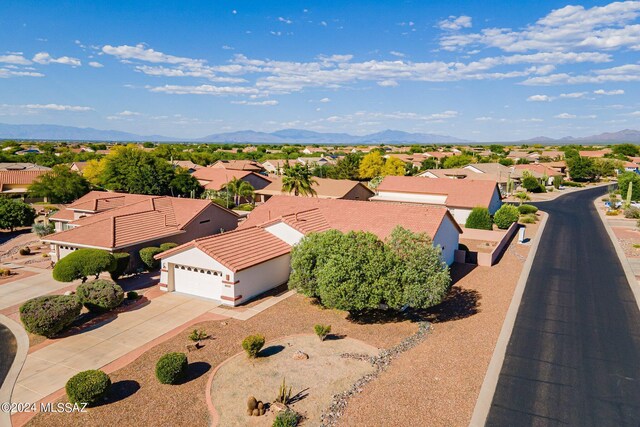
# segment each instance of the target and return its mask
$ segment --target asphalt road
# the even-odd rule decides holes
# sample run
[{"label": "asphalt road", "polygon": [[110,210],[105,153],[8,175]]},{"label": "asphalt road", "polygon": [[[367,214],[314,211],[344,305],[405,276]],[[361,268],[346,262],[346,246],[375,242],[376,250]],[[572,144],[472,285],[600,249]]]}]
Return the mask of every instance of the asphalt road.
[{"label": "asphalt road", "polygon": [[554,201],[537,204],[550,214],[529,277],[510,340],[486,426],[640,426],[640,313],[614,248],[592,202],[595,197],[606,192],[605,187],[568,194]]},{"label": "asphalt road", "polygon": [[15,357],[17,349],[17,342],[15,337],[11,331],[4,325],[0,323],[0,388],[2,385]]}]

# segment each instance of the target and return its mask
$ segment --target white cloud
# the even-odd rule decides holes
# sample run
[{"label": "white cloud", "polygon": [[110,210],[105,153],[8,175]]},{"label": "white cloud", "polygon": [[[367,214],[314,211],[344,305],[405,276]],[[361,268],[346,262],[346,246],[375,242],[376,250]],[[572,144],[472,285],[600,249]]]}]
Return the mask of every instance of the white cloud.
[{"label": "white cloud", "polygon": [[96,68],[100,68],[104,67],[104,65],[100,63],[95,61],[92,61],[87,64],[90,66]]},{"label": "white cloud", "polygon": [[282,22],[286,24],[292,24],[293,22],[292,20],[282,17],[278,17],[278,21]]},{"label": "white cloud", "polygon": [[472,28],[472,17],[462,15],[458,17],[454,16],[449,16],[446,20],[441,20],[438,24],[439,28],[446,30],[451,30],[455,31],[459,30],[463,28]]},{"label": "white cloud", "polygon": [[18,71],[4,68],[0,68],[0,78],[23,77],[44,77],[44,74],[38,72],[28,71]]},{"label": "white cloud", "polygon": [[34,56],[32,60],[38,64],[47,65],[53,63],[68,65],[75,67],[81,65],[81,61],[79,59],[66,56],[58,57],[60,58],[55,58],[51,57],[49,53],[45,52],[39,52]]},{"label": "white cloud", "polygon": [[405,54],[401,52],[397,51],[391,51],[388,53],[394,56],[399,57],[401,57],[399,58],[405,57]]},{"label": "white cloud", "polygon": [[195,65],[201,65],[206,61],[184,57],[180,57],[166,54],[147,47],[143,44],[139,44],[135,46],[124,45],[116,46],[106,45],[102,47],[102,52],[106,54],[114,56],[120,59],[131,59],[154,63],[180,64]]},{"label": "white cloud", "polygon": [[150,87],[146,87],[152,92],[172,94],[186,94],[209,95],[219,96],[230,95],[240,95],[257,94],[260,92],[256,89],[251,87],[231,86],[221,86],[207,85],[191,86],[169,85],[163,85],[165,86]]},{"label": "white cloud", "polygon": [[323,103],[327,103],[331,101],[330,98],[326,97],[321,99],[320,100],[319,102]]},{"label": "white cloud", "polygon": [[593,91],[594,94],[601,95],[611,96],[614,95],[622,95],[626,92],[624,90],[620,89],[607,91],[602,89],[597,90]]},{"label": "white cloud", "polygon": [[49,103],[51,104],[28,104],[20,106],[27,109],[40,110],[63,111],[78,112],[83,112],[95,110],[93,108],[84,106],[77,106],[57,104]]},{"label": "white cloud", "polygon": [[588,93],[586,92],[575,92],[571,93],[563,93],[558,96],[561,98],[574,98],[572,99],[578,98],[582,98]]},{"label": "white cloud", "polygon": [[18,65],[28,65],[32,63],[31,61],[25,58],[22,54],[10,53],[11,54],[4,55],[0,55],[0,63],[4,63]]},{"label": "white cloud", "polygon": [[143,114],[141,113],[128,110],[124,110],[124,111],[117,113],[117,115],[122,116],[139,116]]},{"label": "white cloud", "polygon": [[380,81],[377,83],[379,86],[386,87],[394,87],[398,86],[398,82],[394,80],[382,80],[384,81]]},{"label": "white cloud", "polygon": [[278,105],[278,101],[276,100],[267,100],[263,101],[233,101],[230,103],[235,104],[243,105],[258,106],[273,106]]},{"label": "white cloud", "polygon": [[473,120],[478,121],[492,121],[493,119],[492,117],[488,116],[480,116],[482,117],[477,117]]},{"label": "white cloud", "polygon": [[640,81],[640,65],[636,64],[627,64],[610,68],[593,70],[585,74],[577,75],[566,73],[559,73],[541,77],[532,77],[525,80],[522,84],[527,85],[548,85],[571,84],[584,84],[593,83],[598,84],[610,82],[633,82]]},{"label": "white cloud", "polygon": [[227,45],[223,45],[221,48],[224,50],[233,50],[235,49],[231,46]]},{"label": "white cloud", "polygon": [[532,95],[527,98],[527,101],[534,102],[549,102],[553,99],[547,95]]},{"label": "white cloud", "polygon": [[553,117],[560,119],[573,119],[577,118],[577,116],[573,114],[566,113],[562,113],[555,116]]}]

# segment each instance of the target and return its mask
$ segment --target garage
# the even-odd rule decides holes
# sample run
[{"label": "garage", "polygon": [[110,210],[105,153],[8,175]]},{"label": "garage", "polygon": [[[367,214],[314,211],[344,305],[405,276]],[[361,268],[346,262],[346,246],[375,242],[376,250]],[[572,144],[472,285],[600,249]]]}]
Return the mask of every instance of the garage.
[{"label": "garage", "polygon": [[217,300],[221,300],[222,290],[222,272],[218,271],[177,264],[173,264],[175,291],[178,292]]}]

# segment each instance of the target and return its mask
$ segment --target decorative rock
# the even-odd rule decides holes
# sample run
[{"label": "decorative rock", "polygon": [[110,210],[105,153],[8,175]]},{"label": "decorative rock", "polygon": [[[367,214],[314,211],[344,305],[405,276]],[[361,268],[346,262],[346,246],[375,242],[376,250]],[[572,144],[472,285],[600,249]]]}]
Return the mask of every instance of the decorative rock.
[{"label": "decorative rock", "polygon": [[66,296],[74,295],[76,293],[73,291],[67,291],[63,294]]},{"label": "decorative rock", "polygon": [[309,358],[308,354],[305,353],[300,350],[298,350],[293,354],[292,358],[295,360],[304,360],[309,359]]},{"label": "decorative rock", "polygon": [[228,324],[228,322],[223,322],[225,321],[221,322],[221,326],[227,326]]},{"label": "decorative rock", "polygon": [[274,412],[276,414],[280,412],[284,411],[288,409],[287,405],[284,404],[279,402],[272,402],[270,406],[270,410]]}]

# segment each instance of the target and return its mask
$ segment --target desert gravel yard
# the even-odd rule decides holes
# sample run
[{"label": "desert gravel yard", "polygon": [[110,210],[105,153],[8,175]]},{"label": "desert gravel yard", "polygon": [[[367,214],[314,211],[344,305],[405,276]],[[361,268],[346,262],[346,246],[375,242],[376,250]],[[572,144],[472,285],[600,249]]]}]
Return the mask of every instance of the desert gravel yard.
[{"label": "desert gravel yard", "polygon": [[[370,324],[361,324],[347,320],[345,312],[321,308],[303,296],[294,295],[246,321],[231,320],[204,322],[193,327],[205,330],[214,338],[204,341],[204,348],[188,354],[190,366],[190,379],[184,384],[172,386],[159,384],[154,375],[155,363],[161,355],[172,351],[185,352],[189,330],[153,348],[125,367],[110,374],[114,392],[110,403],[89,409],[88,413],[58,414],[38,414],[27,424],[31,426],[146,426],[208,426],[211,421],[205,397],[207,381],[214,368],[222,362],[242,350],[241,342],[248,334],[263,333],[269,341],[299,333],[313,333],[313,326],[318,323],[331,324],[333,333],[357,339],[378,348],[392,347],[406,337],[415,333],[418,328],[417,324],[407,320],[395,319],[385,322],[374,322]],[[239,404],[244,408],[246,395]]]}]

